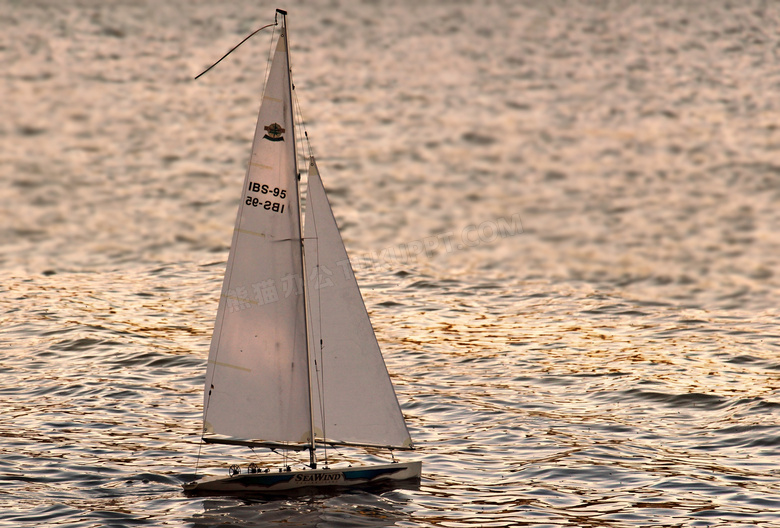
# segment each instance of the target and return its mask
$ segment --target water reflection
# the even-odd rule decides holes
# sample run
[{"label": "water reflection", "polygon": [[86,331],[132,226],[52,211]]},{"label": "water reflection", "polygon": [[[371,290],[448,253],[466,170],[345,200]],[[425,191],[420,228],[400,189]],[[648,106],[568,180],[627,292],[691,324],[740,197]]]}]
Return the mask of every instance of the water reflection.
[{"label": "water reflection", "polygon": [[203,528],[235,523],[247,527],[277,525],[301,527],[326,526],[389,526],[409,524],[412,520],[409,509],[410,497],[398,490],[379,494],[355,492],[340,493],[331,496],[323,495],[280,500],[210,499],[203,501],[204,512],[189,519],[194,527]]},{"label": "water reflection", "polygon": [[[356,266],[369,310],[425,468],[420,490],[265,502],[186,498],[179,488],[199,464],[217,472],[247,453],[197,455],[204,365],[236,203],[265,66],[263,42],[232,55],[230,63],[194,84],[189,77],[269,16],[257,2],[172,1],[139,7],[131,3],[12,3],[0,38],[2,158],[0,332],[0,397],[0,522],[94,527],[107,525],[330,524],[425,526],[778,525],[780,478],[775,462],[779,441],[778,220],[776,6],[764,2],[594,3],[309,2],[292,8],[294,73],[305,117],[348,248],[355,255],[407,253],[386,263]],[[478,226],[512,224],[522,218],[522,234],[493,238]]]}]

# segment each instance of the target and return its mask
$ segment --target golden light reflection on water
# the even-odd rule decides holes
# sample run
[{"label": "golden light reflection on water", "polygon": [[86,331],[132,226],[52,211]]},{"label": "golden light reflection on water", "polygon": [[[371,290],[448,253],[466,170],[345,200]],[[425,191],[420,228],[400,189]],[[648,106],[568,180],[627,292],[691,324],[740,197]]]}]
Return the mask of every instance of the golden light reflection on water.
[{"label": "golden light reflection on water", "polygon": [[[514,295],[505,286],[488,288],[466,318],[460,312],[463,297],[473,299],[470,284],[452,284],[440,290],[436,303],[409,288],[407,304],[396,301],[389,317],[378,310],[375,316],[382,323],[388,350],[404,350],[404,357],[420,358],[419,368],[406,359],[398,368],[401,390],[410,400],[407,411],[420,425],[417,433],[431,463],[433,482],[423,489],[437,496],[445,490],[458,506],[444,500],[453,514],[447,520],[463,522],[517,522],[519,513],[550,508],[572,523],[597,515],[604,523],[629,511],[634,515],[657,523],[659,514],[671,520],[682,510],[725,507],[714,498],[730,486],[733,479],[773,481],[777,474],[773,464],[775,427],[769,409],[775,409],[779,376],[766,375],[766,370],[779,368],[774,355],[765,348],[763,335],[746,329],[769,322],[774,315],[722,318],[703,311],[645,305],[640,301],[600,294],[587,287],[550,295],[545,283],[517,283]],[[767,448],[745,453],[745,447],[760,444],[753,436],[765,425],[772,430]],[[470,494],[500,493],[501,501],[465,500]],[[540,486],[554,496],[573,492],[576,497],[544,499]],[[509,315],[504,306],[509,298],[517,313]],[[410,393],[415,382],[427,387]],[[760,508],[749,509],[751,515],[759,514]],[[698,486],[699,479],[713,484]],[[413,300],[425,297],[425,305]]]},{"label": "golden light reflection on water", "polygon": [[[181,496],[179,483],[192,477],[197,461],[204,365],[238,193],[265,66],[263,42],[244,49],[197,84],[189,78],[269,15],[258,3],[165,2],[152,5],[14,3],[0,37],[2,138],[0,211],[1,331],[0,522],[102,526],[107,524],[294,525],[514,526],[777,525],[780,364],[777,359],[778,233],[776,54],[773,45],[775,6],[758,2],[651,4],[379,3],[326,5],[316,0],[289,10],[297,34],[292,47],[297,91],[349,251],[359,257],[358,274],[383,350],[425,467],[421,490],[258,503],[221,499],[198,501]],[[255,456],[242,450],[208,451],[199,462],[213,472]],[[334,452],[330,455],[352,461],[354,453]]]},{"label": "golden light reflection on water", "polygon": [[[692,310],[643,306],[642,302],[574,287],[550,297],[550,283],[528,282],[507,286],[450,281],[440,287],[435,300],[408,278],[393,284],[366,290],[366,298],[419,451],[410,455],[425,462],[425,477],[420,491],[397,492],[405,522],[428,524],[511,524],[534,518],[580,523],[592,518],[608,524],[627,514],[646,521],[690,517],[705,506],[712,511],[766,517],[765,504],[779,488],[775,465],[778,364],[761,344],[768,334],[750,330],[770,326],[772,315],[724,318]],[[8,307],[12,298],[17,311],[5,314],[3,323],[16,345],[0,364],[6,379],[2,453],[12,491],[42,497],[16,513],[29,515],[46,510],[46,496],[61,488],[66,508],[50,513],[64,518],[97,506],[132,517],[144,496],[163,494],[165,505],[179,504],[178,483],[195,465],[203,372],[213,301],[202,286],[219,287],[217,267],[190,266],[110,275],[112,288],[96,293],[91,274],[76,274],[11,280],[2,300]],[[245,460],[248,452],[208,453],[208,466]],[[82,497],[88,486],[95,486],[103,500]],[[253,510],[259,517],[274,516],[271,504]],[[342,506],[320,504],[330,514]],[[380,304],[394,298],[392,309]]]}]

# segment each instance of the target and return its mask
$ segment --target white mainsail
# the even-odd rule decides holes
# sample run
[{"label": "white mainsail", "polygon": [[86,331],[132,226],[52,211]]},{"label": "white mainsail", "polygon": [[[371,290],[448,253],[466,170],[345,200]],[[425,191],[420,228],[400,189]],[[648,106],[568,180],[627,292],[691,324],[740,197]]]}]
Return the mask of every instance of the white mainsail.
[{"label": "white mainsail", "polygon": [[249,166],[246,174],[211,345],[206,376],[204,400],[204,432],[235,438],[287,443],[306,443],[311,435],[311,419],[300,235],[300,214],[286,35],[282,34],[277,45],[259,113]]},{"label": "white mainsail", "polygon": [[405,448],[411,447],[411,440],[347,254],[313,157],[308,172],[308,188],[304,228],[304,240],[308,281],[307,298],[310,316],[309,334],[312,363],[312,404],[316,436],[335,443],[371,445]]}]

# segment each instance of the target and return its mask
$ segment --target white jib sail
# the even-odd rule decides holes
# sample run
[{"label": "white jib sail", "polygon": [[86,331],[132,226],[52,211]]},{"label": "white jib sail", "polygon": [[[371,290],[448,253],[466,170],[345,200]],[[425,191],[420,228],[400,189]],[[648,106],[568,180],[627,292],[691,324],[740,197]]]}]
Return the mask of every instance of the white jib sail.
[{"label": "white jib sail", "polygon": [[292,105],[290,99],[287,45],[283,34],[277,45],[259,113],[250,162],[245,179],[211,345],[206,376],[204,402],[204,432],[237,438],[275,442],[307,442],[311,429],[308,381],[300,233],[300,219],[293,133]]},{"label": "white jib sail", "polygon": [[308,280],[307,297],[311,320],[309,330],[312,363],[312,402],[316,436],[330,441],[407,448],[411,447],[411,440],[340,234],[313,158],[309,170],[304,239]]}]

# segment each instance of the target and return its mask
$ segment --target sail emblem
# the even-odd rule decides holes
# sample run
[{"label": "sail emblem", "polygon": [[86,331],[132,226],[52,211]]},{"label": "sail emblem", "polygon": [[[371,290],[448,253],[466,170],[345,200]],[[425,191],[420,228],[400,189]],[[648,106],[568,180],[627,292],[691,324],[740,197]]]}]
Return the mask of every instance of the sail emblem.
[{"label": "sail emblem", "polygon": [[285,131],[285,129],[277,123],[272,124],[264,127],[264,129],[267,133],[262,137],[271,141],[283,141],[284,139],[282,135]]}]

